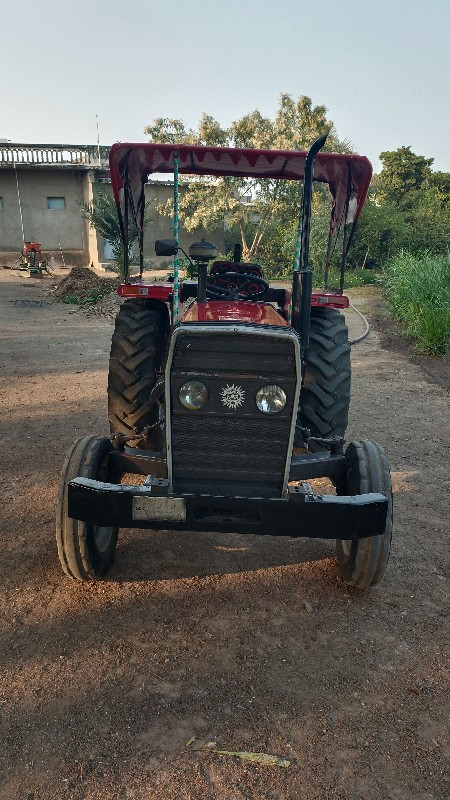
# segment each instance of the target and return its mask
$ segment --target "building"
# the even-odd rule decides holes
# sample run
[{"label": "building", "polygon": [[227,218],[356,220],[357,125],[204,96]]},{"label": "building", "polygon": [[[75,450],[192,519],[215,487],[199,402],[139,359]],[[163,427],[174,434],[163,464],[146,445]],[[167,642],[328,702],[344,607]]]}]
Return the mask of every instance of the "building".
[{"label": "building", "polygon": [[[91,203],[100,189],[111,191],[108,164],[109,147],[94,145],[36,144],[18,144],[0,139],[0,262],[10,266],[18,259],[25,241],[36,241],[41,243],[44,256],[53,256],[57,264],[107,266],[111,259],[111,248],[83,217],[82,204]],[[146,196],[154,200],[151,220],[147,225],[144,238],[144,252],[146,267],[165,266],[167,262],[154,256],[154,241],[158,238],[171,238],[170,218],[157,212],[156,207],[171,197],[173,184],[169,181],[152,180],[146,186]],[[188,235],[180,226],[180,244],[186,250],[194,239],[205,236],[213,241],[222,253],[224,249],[224,229],[210,232],[201,229]]]}]

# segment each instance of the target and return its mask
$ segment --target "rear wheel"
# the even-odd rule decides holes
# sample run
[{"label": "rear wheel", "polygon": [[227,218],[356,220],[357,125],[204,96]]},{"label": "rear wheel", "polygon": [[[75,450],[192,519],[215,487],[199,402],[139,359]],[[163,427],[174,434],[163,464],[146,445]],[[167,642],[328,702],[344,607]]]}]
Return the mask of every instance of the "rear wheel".
[{"label": "rear wheel", "polygon": [[[111,433],[121,433],[128,434],[139,433],[156,424],[159,418],[159,407],[157,402],[149,399],[157,380],[157,373],[161,368],[169,330],[169,318],[167,306],[161,302],[149,300],[129,300],[122,305],[117,316],[111,345],[108,381],[108,414]],[[150,439],[142,441],[139,446],[157,450],[161,448],[160,430],[155,430]]]},{"label": "rear wheel", "polygon": [[390,469],[384,450],[379,445],[368,440],[350,442],[345,454],[347,465],[347,481],[346,494],[355,495],[376,492],[384,494],[389,500],[385,531],[380,535],[356,540],[336,540],[337,561],[343,580],[348,584],[361,588],[366,588],[379,582],[386,569],[391,549],[393,518],[392,491]]},{"label": "rear wheel", "polygon": [[73,444],[69,452],[61,474],[60,488],[58,498],[56,533],[59,560],[65,573],[71,578],[84,581],[99,579],[106,574],[114,562],[118,533],[118,528],[98,526],[73,519],[68,516],[68,483],[77,476],[97,480],[106,480],[106,463],[108,455],[112,448],[110,440],[105,437],[88,436],[80,439]]},{"label": "rear wheel", "polygon": [[[344,316],[335,309],[323,309],[313,308],[311,311],[309,347],[307,353],[307,360],[300,397],[298,426],[309,429],[312,436],[322,438],[344,436],[347,427],[350,398],[351,370],[348,331]],[[297,430],[296,444],[301,445],[302,441],[301,432]],[[311,450],[322,449],[315,443],[311,443]]]}]

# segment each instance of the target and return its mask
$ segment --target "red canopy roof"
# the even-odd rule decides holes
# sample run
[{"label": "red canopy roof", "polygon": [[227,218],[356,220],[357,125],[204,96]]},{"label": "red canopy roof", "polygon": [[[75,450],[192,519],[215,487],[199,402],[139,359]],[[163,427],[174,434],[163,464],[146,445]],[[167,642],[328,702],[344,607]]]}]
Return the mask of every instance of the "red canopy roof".
[{"label": "red canopy roof", "polygon": [[[179,144],[135,143],[115,143],[111,149],[109,159],[112,183],[115,199],[118,206],[123,206],[123,191],[124,179],[127,172],[130,181],[131,209],[133,215],[137,220],[143,198],[143,186],[151,173],[173,173],[173,152],[179,152],[179,174],[251,177],[278,179],[303,180],[307,153],[299,151],[264,150]],[[366,197],[372,174],[371,164],[366,157],[355,155],[324,153],[317,154],[314,165],[314,180],[328,183],[335,202],[333,217],[338,226],[344,221],[342,217],[348,197],[349,204],[345,222],[351,224],[357,221]]]}]

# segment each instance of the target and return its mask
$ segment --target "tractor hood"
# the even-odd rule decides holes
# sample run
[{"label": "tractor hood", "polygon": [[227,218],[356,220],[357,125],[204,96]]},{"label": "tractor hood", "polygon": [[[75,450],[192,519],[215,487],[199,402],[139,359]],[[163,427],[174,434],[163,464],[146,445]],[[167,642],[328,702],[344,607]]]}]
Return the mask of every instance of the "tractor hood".
[{"label": "tractor hood", "polygon": [[212,302],[192,303],[182,316],[179,322],[186,323],[228,323],[232,324],[243,323],[266,326],[274,326],[287,327],[288,323],[275,309],[270,303],[262,302],[246,302],[230,300],[222,301],[216,300]]}]

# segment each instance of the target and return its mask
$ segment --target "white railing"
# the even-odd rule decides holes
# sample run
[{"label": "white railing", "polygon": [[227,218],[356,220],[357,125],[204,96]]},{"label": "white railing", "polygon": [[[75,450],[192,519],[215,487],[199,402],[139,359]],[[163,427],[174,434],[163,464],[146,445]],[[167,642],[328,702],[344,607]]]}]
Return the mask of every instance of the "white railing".
[{"label": "white railing", "polygon": [[56,165],[63,165],[108,166],[108,159],[109,147],[93,145],[26,144],[8,143],[0,142],[0,165]]}]

